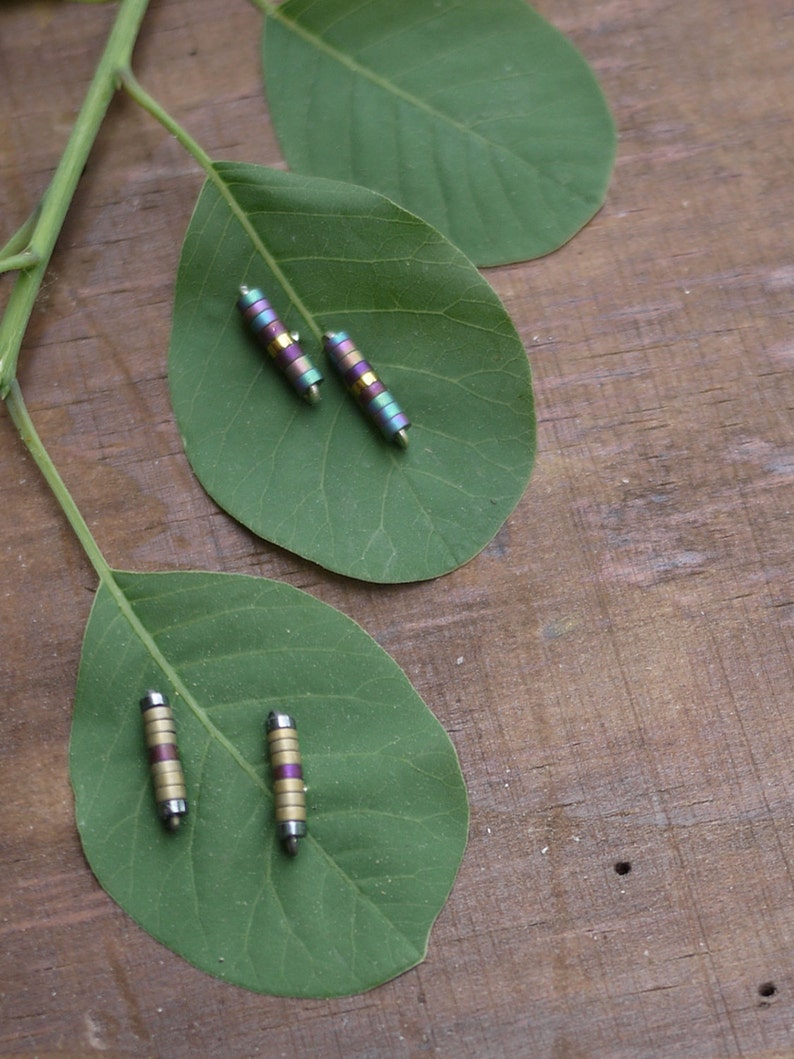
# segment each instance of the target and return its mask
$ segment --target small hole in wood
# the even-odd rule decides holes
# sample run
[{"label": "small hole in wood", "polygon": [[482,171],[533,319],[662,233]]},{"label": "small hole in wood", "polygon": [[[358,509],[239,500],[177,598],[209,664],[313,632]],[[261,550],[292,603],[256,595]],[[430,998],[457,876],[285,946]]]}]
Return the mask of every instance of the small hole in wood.
[{"label": "small hole in wood", "polygon": [[619,861],[615,863],[614,868],[617,875],[624,876],[630,873],[632,869],[632,864],[628,861]]},{"label": "small hole in wood", "polygon": [[758,992],[761,997],[768,998],[775,996],[777,992],[777,986],[772,982],[763,982],[758,988]]}]

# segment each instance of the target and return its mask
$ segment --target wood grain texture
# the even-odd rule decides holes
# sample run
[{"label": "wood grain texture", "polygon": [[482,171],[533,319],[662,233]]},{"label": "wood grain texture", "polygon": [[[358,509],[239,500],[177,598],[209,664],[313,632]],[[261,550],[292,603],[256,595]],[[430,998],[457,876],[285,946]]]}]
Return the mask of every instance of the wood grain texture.
[{"label": "wood grain texture", "polygon": [[[547,259],[488,272],[524,338],[536,377],[540,431],[538,468],[522,504],[482,556],[436,583],[389,589],[346,582],[255,539],[214,507],[190,474],[170,412],[165,376],[170,304],[178,251],[201,178],[172,139],[126,99],[116,99],[85,174],[26,340],[19,377],[37,427],[111,563],[133,569],[201,568],[268,575],[306,589],[357,619],[401,664],[457,745],[472,800],[471,840],[457,885],[432,934],[427,962],[378,990],[345,1000],[303,1002],[258,996],[206,977],[148,937],[102,892],[83,860],[73,820],[66,750],[77,661],[96,579],[4,412],[0,416],[0,539],[5,567],[0,609],[3,728],[0,743],[0,1055],[452,1057],[529,1056],[543,1059],[791,1056],[794,1052],[794,776],[792,514],[794,507],[794,267],[791,254],[794,18],[789,3],[543,0],[539,7],[593,62],[614,109],[621,136],[617,170],[605,207],[581,235]],[[51,175],[114,15],[114,7],[35,1],[0,4],[0,218],[8,234],[29,214]],[[282,165],[261,96],[257,63],[258,15],[241,0],[153,0],[136,56],[138,77],[215,156]]]}]

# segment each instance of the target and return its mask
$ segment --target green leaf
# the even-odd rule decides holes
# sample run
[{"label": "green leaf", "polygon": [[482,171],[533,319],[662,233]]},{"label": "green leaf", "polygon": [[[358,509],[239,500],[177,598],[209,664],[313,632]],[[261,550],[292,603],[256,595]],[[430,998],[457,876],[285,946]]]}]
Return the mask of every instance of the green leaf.
[{"label": "green leaf", "polygon": [[[114,573],[117,592],[99,589],[85,634],[71,738],[70,762],[78,826],[88,861],[103,887],[148,932],[206,972],[256,991],[295,996],[343,995],[369,989],[422,961],[430,929],[451,888],[466,843],[467,798],[452,744],[397,665],[352,620],[294,588],[259,578],[198,572],[146,574]],[[263,722],[272,708],[296,717],[307,786],[308,834],[294,860],[283,852],[276,837]],[[171,698],[188,792],[189,812],[177,833],[166,832],[157,816],[148,772],[138,700],[151,687]]]},{"label": "green leaf", "polygon": [[287,162],[294,170],[358,183],[378,190],[434,224],[481,266],[533,258],[555,249],[572,237],[602,205],[614,158],[616,137],[611,115],[591,68],[566,38],[521,0],[290,0],[269,12],[262,47],[269,111]]},{"label": "green leaf", "polygon": [[[436,577],[464,563],[488,543],[520,499],[532,470],[535,430],[530,373],[524,349],[508,316],[492,289],[464,256],[429,225],[368,189],[243,164],[217,163],[217,180],[205,183],[186,236],[177,278],[169,366],[172,402],[189,461],[205,489],[228,512],[259,535],[332,570],[369,581],[400,582]],[[326,329],[348,331],[412,420],[406,452],[383,440],[347,394],[321,350],[320,335]],[[239,284],[262,288],[288,329],[301,332],[301,346],[325,375],[320,403],[312,408],[298,398],[243,324],[235,305]]]}]

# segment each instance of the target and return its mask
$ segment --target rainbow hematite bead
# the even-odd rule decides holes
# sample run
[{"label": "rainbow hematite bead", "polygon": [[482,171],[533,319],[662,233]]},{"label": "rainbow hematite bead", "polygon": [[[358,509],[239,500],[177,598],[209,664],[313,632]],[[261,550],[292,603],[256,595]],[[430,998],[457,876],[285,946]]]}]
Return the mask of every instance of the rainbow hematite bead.
[{"label": "rainbow hematite bead", "polygon": [[408,444],[407,430],[412,424],[389,391],[356,347],[346,332],[340,331],[333,333],[326,333],[323,338],[326,353],[340,374],[347,389],[365,413],[375,424],[387,440],[393,441],[401,447],[406,448]]},{"label": "rainbow hematite bead", "polygon": [[266,350],[278,368],[282,371],[298,394],[314,405],[320,398],[319,384],[324,378],[286,329],[261,290],[241,286],[237,306],[243,318],[260,343]]},{"label": "rainbow hematite bead", "polygon": [[290,857],[298,853],[298,840],[307,835],[306,802],[301,759],[295,721],[290,715],[272,710],[267,717],[266,726],[267,739],[274,789],[275,813],[278,836]]},{"label": "rainbow hematite bead", "polygon": [[179,827],[181,820],[188,812],[185,782],[178,751],[174,718],[167,697],[157,691],[149,690],[139,703],[144,722],[145,737],[156,801],[160,817],[168,829],[174,831]]}]

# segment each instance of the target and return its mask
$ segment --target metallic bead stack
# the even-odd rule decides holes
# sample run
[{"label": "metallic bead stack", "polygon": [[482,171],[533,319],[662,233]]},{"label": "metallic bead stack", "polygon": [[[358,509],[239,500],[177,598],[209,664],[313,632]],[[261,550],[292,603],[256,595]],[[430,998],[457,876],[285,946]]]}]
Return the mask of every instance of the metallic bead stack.
[{"label": "metallic bead stack", "polygon": [[149,690],[139,703],[144,721],[145,734],[156,801],[161,819],[170,830],[176,830],[179,826],[181,819],[188,811],[185,782],[177,748],[175,723],[167,698],[159,692]]},{"label": "metallic bead stack", "polygon": [[340,374],[347,389],[366,414],[377,426],[386,439],[406,448],[408,444],[406,431],[411,424],[393,397],[351,340],[345,331],[324,334],[324,345],[327,354]]},{"label": "metallic bead stack", "polygon": [[267,718],[266,727],[268,746],[274,784],[275,810],[278,837],[282,840],[287,853],[294,857],[298,851],[298,840],[307,835],[305,790],[295,720],[287,714],[271,711]]},{"label": "metallic bead stack", "polygon": [[320,397],[319,385],[323,377],[284,326],[261,291],[242,286],[237,303],[238,308],[247,324],[278,367],[282,371],[298,394],[312,404],[316,403]]}]

